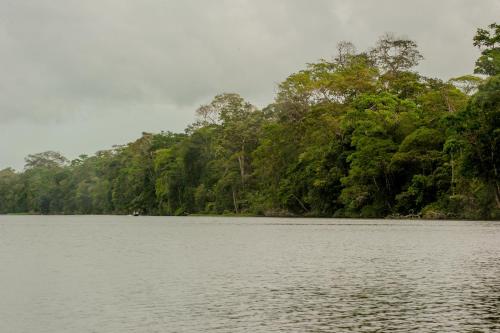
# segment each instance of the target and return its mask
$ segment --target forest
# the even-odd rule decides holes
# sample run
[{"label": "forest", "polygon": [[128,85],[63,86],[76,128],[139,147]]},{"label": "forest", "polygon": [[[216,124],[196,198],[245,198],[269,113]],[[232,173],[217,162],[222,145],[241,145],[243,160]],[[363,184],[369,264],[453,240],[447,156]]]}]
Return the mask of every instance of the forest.
[{"label": "forest", "polygon": [[414,41],[390,34],[383,35],[370,49],[359,52],[351,42],[339,42],[335,57],[307,64],[304,69],[292,74],[279,84],[274,101],[260,110],[236,93],[222,93],[196,110],[197,120],[182,133],[144,133],[136,141],[69,160],[57,152],[49,151],[26,156],[24,170],[4,169],[0,171],[0,213],[63,214],[129,214],[136,212],[146,215],[235,214],[241,215],[394,218],[417,217],[433,219],[500,219],[500,25],[495,23],[477,30],[472,42],[481,52],[472,74],[462,75],[446,81],[421,75],[414,69],[423,58]]}]

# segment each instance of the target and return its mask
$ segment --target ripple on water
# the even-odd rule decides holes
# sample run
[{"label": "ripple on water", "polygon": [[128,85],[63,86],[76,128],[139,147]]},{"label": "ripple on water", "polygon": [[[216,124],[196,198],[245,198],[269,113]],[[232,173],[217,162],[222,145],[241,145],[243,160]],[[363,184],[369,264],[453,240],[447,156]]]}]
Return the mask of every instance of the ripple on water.
[{"label": "ripple on water", "polygon": [[500,224],[482,222],[388,221],[210,218],[51,217],[0,217],[0,332],[315,332],[485,332],[500,331]]}]

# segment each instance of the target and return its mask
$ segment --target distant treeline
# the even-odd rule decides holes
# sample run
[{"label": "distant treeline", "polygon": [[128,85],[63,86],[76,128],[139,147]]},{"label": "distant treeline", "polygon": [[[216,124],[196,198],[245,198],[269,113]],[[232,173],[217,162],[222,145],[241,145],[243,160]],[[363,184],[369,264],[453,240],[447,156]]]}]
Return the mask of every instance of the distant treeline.
[{"label": "distant treeline", "polygon": [[309,64],[305,69],[291,75],[279,85],[275,101],[260,111],[236,94],[222,94],[197,110],[198,120],[181,134],[166,132],[158,134],[145,133],[134,142],[69,161],[56,152],[46,152],[27,156],[24,172],[17,172],[10,168],[0,171],[0,213],[83,214],[128,214],[135,211],[153,215],[214,214],[232,213],[277,216],[294,215],[352,217],[420,216],[430,218],[499,219],[500,214],[500,25],[494,24],[478,30],[473,42],[482,52],[474,71],[481,76],[465,75],[446,82],[422,76],[412,70],[422,58],[415,42],[386,34],[368,51],[358,52],[350,42],[340,42],[336,58]]}]

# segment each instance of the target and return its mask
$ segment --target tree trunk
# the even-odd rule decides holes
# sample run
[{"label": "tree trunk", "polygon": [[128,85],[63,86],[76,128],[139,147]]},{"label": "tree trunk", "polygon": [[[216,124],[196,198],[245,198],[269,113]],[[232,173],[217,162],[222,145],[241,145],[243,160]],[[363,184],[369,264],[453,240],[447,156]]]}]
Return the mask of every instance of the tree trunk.
[{"label": "tree trunk", "polygon": [[455,193],[455,180],[454,163],[454,157],[452,152],[451,155],[451,186],[452,194],[454,197]]},{"label": "tree trunk", "polygon": [[236,193],[233,187],[232,193],[233,199],[234,209],[236,214],[238,214],[238,206],[236,197]]},{"label": "tree trunk", "polygon": [[243,140],[241,151],[241,153],[238,157],[239,166],[240,170],[241,181],[243,186],[244,186],[245,180],[245,141]]},{"label": "tree trunk", "polygon": [[309,210],[295,194],[292,194],[292,195],[297,201],[303,209],[305,212],[309,212]]},{"label": "tree trunk", "polygon": [[495,197],[496,205],[497,209],[500,209],[500,185],[498,181],[496,179],[495,181]]},{"label": "tree trunk", "polygon": [[243,185],[244,183],[244,177],[245,173],[244,158],[243,156],[238,156],[238,160],[240,171],[241,181]]},{"label": "tree trunk", "polygon": [[495,192],[495,196],[496,204],[497,208],[500,208],[500,185],[498,181],[499,177],[498,172],[496,165],[494,150],[496,145],[492,144],[491,151],[491,156],[493,167],[494,174],[495,180],[495,187],[496,185]]}]

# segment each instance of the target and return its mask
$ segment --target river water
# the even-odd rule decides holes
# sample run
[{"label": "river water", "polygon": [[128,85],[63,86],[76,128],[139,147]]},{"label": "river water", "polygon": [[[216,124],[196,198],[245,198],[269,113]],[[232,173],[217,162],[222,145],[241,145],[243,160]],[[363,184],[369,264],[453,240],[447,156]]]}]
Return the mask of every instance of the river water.
[{"label": "river water", "polygon": [[106,332],[375,332],[500,332],[500,223],[488,222],[248,218],[199,217],[54,216],[0,216],[0,332]]}]

